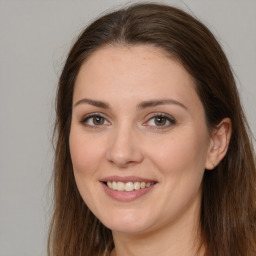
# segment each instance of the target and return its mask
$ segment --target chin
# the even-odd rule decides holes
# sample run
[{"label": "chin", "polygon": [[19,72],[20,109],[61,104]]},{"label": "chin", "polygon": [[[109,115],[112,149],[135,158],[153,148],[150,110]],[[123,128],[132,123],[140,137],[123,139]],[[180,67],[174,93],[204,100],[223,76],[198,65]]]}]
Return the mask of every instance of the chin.
[{"label": "chin", "polygon": [[122,233],[133,234],[139,234],[144,232],[148,230],[147,229],[144,225],[140,225],[133,223],[132,225],[127,223],[128,224],[122,224],[114,223],[107,226],[106,224],[106,226],[114,232]]},{"label": "chin", "polygon": [[101,221],[105,226],[115,232],[128,233],[141,233],[147,230],[151,227],[154,222],[153,220],[150,221],[149,219],[145,218],[145,215],[143,216],[138,215],[129,213],[123,214],[119,213],[121,214],[107,215],[111,217],[109,218],[102,218]]}]

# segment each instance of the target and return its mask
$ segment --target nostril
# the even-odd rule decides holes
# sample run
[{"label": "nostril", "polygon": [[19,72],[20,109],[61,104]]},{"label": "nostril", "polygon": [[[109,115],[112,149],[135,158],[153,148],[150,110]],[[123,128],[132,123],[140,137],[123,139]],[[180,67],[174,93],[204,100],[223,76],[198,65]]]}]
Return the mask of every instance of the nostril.
[{"label": "nostril", "polygon": [[143,157],[141,150],[141,145],[138,141],[138,134],[133,129],[127,122],[127,119],[124,123],[120,121],[121,125],[117,128],[110,138],[109,144],[109,148],[107,150],[107,158],[111,163],[116,165],[121,168],[126,168],[124,167],[130,166],[142,161]]},{"label": "nostril", "polygon": [[135,165],[139,163],[143,160],[143,155],[140,149],[135,147],[133,148],[129,148],[123,149],[113,148],[109,150],[107,158],[108,158],[109,162],[110,162],[121,168],[125,168],[126,167]]}]

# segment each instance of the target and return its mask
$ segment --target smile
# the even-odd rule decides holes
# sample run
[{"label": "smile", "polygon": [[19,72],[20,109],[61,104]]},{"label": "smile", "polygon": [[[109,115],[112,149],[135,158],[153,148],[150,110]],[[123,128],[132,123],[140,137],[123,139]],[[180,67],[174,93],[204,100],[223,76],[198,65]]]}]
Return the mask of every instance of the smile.
[{"label": "smile", "polygon": [[115,200],[120,201],[126,202],[135,200],[147,194],[155,188],[158,182],[150,179],[140,177],[132,176],[125,177],[115,176],[110,176],[105,178],[99,181],[102,185],[103,189],[108,196]]},{"label": "smile", "polygon": [[136,190],[138,190],[150,187],[151,186],[155,183],[153,182],[138,182],[140,181],[132,182],[131,181],[124,183],[126,182],[116,181],[109,181],[105,183],[110,189],[119,191],[123,191],[130,192]]}]

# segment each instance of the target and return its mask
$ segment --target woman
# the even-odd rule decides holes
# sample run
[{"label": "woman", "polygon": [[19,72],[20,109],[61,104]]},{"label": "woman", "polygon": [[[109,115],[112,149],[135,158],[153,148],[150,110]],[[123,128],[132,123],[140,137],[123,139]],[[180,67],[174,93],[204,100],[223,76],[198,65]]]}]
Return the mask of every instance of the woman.
[{"label": "woman", "polygon": [[172,7],[156,4],[137,4],[106,15],[94,22],[80,35],[70,52],[60,78],[57,99],[56,142],[56,152],[54,173],[55,205],[49,238],[48,253],[55,256],[72,255],[161,255],[219,255],[256,255],[255,163],[249,128],[242,110],[234,79],[228,62],[221,48],[209,30],[197,20],[184,12]]}]

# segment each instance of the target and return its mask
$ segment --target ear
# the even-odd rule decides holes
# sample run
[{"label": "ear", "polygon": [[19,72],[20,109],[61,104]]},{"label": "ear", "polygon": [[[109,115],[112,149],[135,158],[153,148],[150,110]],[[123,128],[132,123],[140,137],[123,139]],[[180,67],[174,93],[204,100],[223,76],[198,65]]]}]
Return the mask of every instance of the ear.
[{"label": "ear", "polygon": [[205,166],[206,169],[211,170],[215,168],[224,157],[228,149],[229,144],[232,131],[232,129],[231,120],[228,118],[224,118],[211,133],[211,140],[209,146],[208,153]]}]

